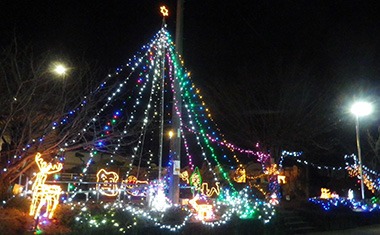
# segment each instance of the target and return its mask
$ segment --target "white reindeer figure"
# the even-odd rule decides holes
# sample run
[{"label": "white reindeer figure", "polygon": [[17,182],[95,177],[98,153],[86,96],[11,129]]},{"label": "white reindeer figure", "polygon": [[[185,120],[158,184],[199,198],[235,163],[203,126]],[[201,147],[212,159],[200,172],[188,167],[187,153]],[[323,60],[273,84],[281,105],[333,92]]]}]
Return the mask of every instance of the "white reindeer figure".
[{"label": "white reindeer figure", "polygon": [[62,163],[55,164],[47,163],[41,158],[41,153],[36,153],[35,160],[40,170],[40,172],[36,174],[36,179],[32,187],[32,202],[30,208],[30,215],[36,219],[40,216],[41,208],[46,204],[46,211],[44,215],[50,219],[52,218],[55,210],[58,205],[59,201],[59,197],[61,193],[61,187],[56,185],[49,185],[45,184],[46,179],[48,174],[58,173],[63,167]]}]

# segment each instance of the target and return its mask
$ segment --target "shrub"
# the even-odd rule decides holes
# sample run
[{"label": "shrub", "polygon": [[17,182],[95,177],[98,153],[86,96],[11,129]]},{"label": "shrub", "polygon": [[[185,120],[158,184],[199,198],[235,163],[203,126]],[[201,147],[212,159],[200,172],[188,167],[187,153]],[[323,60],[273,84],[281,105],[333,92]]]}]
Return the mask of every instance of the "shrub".
[{"label": "shrub", "polygon": [[14,235],[24,234],[27,231],[31,229],[34,223],[34,221],[31,216],[28,215],[28,214],[17,209],[11,208],[6,208],[4,209],[0,209],[0,228],[1,234]]},{"label": "shrub", "polygon": [[9,200],[5,206],[5,208],[11,208],[16,209],[22,212],[29,213],[30,205],[31,201],[28,198],[19,196],[15,196]]}]

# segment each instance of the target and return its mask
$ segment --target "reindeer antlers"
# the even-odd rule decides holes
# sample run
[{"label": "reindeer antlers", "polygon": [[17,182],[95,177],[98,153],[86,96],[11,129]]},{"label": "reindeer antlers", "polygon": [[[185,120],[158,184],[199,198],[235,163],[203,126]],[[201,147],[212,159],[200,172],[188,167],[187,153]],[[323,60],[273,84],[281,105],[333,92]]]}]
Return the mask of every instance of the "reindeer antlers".
[{"label": "reindeer antlers", "polygon": [[41,154],[39,153],[37,153],[35,157],[35,160],[41,172],[43,172],[46,174],[50,174],[55,173],[60,171],[63,167],[62,163],[58,163],[53,165],[50,163],[45,162],[41,157]]}]

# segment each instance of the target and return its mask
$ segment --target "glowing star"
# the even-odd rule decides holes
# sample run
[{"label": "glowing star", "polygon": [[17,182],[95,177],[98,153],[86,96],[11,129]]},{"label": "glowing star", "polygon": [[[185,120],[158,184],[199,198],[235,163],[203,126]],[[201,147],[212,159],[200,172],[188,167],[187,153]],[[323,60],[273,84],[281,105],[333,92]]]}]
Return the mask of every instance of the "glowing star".
[{"label": "glowing star", "polygon": [[197,214],[196,217],[199,220],[205,221],[210,220],[214,218],[213,206],[212,205],[207,203],[208,202],[200,202],[200,197],[198,193],[193,199],[189,200],[189,204],[193,207]]},{"label": "glowing star", "polygon": [[118,191],[118,187],[117,183],[119,179],[119,177],[117,173],[112,171],[108,172],[106,170],[102,169],[97,172],[97,182],[103,184],[97,184],[97,190],[99,190],[101,194],[108,196],[115,196],[119,193]]},{"label": "glowing star", "polygon": [[162,6],[161,5],[160,10],[161,13],[164,17],[169,15],[168,12],[169,14],[168,8],[167,10],[166,6]]},{"label": "glowing star", "polygon": [[323,199],[329,199],[331,198],[331,194],[330,189],[325,188],[321,188],[321,193],[320,198]]},{"label": "glowing star", "polygon": [[54,164],[48,163],[43,160],[40,153],[36,153],[35,160],[40,170],[36,175],[36,179],[32,187],[32,202],[30,208],[30,215],[37,219],[40,215],[41,210],[44,205],[46,205],[46,211],[44,215],[50,219],[53,217],[55,209],[56,209],[59,203],[59,197],[61,193],[61,187],[56,185],[46,185],[45,182],[47,178],[47,175],[56,173],[60,171],[63,167],[62,163]]}]

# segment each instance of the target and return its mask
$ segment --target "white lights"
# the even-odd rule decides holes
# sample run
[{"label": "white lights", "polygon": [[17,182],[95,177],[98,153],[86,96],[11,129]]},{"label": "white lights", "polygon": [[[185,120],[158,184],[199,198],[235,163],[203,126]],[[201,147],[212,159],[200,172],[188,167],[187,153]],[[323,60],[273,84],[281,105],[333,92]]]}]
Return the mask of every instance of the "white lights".
[{"label": "white lights", "polygon": [[366,102],[358,102],[354,103],[351,109],[351,112],[356,116],[356,120],[355,124],[356,128],[356,143],[358,152],[359,164],[359,171],[361,187],[361,192],[363,201],[365,197],[364,192],[364,184],[362,164],[361,151],[360,141],[359,122],[359,117],[365,116],[370,114],[372,111],[372,106],[370,103]]},{"label": "white lights", "polygon": [[65,75],[67,71],[67,68],[62,64],[56,64],[54,67],[53,72],[60,76]]},{"label": "white lights", "polygon": [[363,116],[367,116],[367,115],[371,114],[373,109],[371,104],[367,102],[357,102],[353,104],[350,111],[355,115],[359,117]]}]

